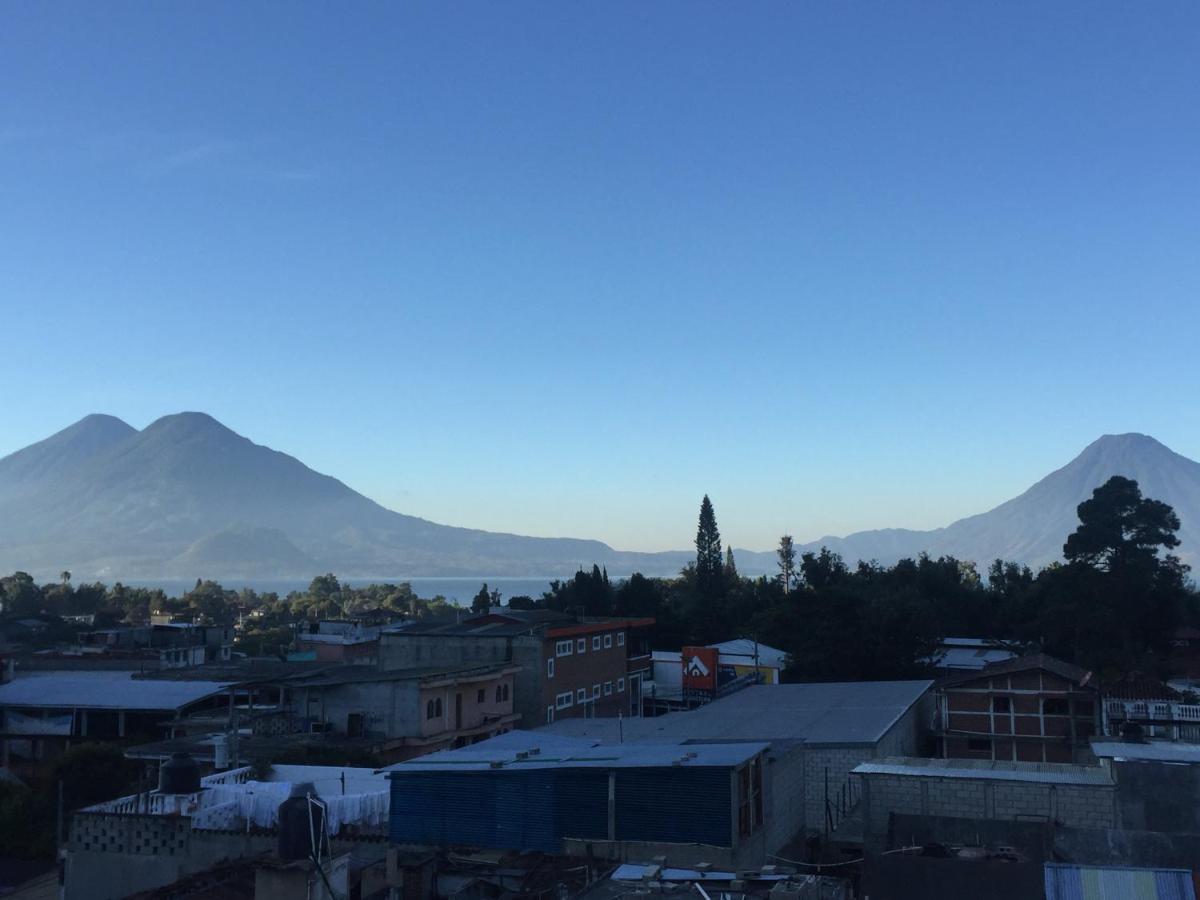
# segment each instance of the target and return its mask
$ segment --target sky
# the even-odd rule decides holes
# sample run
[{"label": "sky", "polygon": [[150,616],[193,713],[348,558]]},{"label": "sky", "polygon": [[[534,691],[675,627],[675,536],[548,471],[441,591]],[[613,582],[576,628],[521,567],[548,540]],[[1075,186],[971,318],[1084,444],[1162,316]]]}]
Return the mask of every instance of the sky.
[{"label": "sky", "polygon": [[398,511],[491,530],[598,538],[624,550],[689,547],[702,494],[712,496],[723,536],[735,546],[766,550],[786,531],[803,541],[875,526],[936,527],[1009,499],[1105,433],[1142,431],[1200,459],[1200,364],[1200,5],[1190,2],[729,3],[725,2],[12,3],[0,11],[0,456],[95,412],[114,413],[140,429],[165,413],[202,409],[253,440],[285,451]]}]

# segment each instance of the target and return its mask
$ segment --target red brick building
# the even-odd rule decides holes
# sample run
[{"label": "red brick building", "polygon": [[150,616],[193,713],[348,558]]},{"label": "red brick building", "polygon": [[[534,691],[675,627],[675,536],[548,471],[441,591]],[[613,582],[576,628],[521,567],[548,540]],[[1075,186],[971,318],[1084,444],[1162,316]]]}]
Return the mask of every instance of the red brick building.
[{"label": "red brick building", "polygon": [[1067,763],[1085,761],[1090,737],[1100,732],[1100,697],[1091,672],[1044,654],[1037,654],[991,665],[978,672],[953,676],[939,682],[936,688],[938,708],[937,730],[942,757]]}]

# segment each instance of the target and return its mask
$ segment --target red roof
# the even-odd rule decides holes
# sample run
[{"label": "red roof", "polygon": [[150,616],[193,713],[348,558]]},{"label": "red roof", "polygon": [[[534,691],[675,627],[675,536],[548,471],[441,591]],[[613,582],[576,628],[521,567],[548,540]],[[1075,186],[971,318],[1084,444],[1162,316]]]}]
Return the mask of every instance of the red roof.
[{"label": "red roof", "polygon": [[654,625],[656,621],[654,618],[631,618],[627,619],[612,619],[599,622],[581,623],[551,628],[546,631],[546,637],[555,638],[648,627]]}]

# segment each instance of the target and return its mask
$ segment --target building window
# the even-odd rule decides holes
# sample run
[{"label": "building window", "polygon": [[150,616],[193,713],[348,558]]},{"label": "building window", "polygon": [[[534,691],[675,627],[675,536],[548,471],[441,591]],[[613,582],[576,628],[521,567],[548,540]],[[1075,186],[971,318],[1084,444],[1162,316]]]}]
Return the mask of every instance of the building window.
[{"label": "building window", "polygon": [[992,709],[993,713],[1009,714],[1011,710],[1011,702],[1009,697],[1000,696],[992,697]]},{"label": "building window", "polygon": [[[477,703],[481,704],[485,702],[486,693],[484,688],[483,690],[482,688],[477,690]],[[497,693],[499,693],[499,689],[497,689]]]},{"label": "building window", "polygon": [[613,690],[613,685],[612,681],[605,681],[603,688],[603,692],[605,696],[611,695]]},{"label": "building window", "polygon": [[561,710],[571,707],[573,704],[573,697],[570,691],[556,695],[556,708]]},{"label": "building window", "polygon": [[435,719],[435,706],[433,700],[429,700],[427,703],[427,720]]},{"label": "building window", "polygon": [[625,688],[625,677],[617,678],[617,692],[624,692]]},{"label": "building window", "polygon": [[585,653],[586,651],[587,642],[585,638],[578,638],[576,645],[576,652],[580,654]]},{"label": "building window", "polygon": [[573,651],[573,643],[570,639],[558,641],[556,644],[556,656],[569,656]]},{"label": "building window", "polygon": [[1069,715],[1069,703],[1067,699],[1051,698],[1043,698],[1043,715]]},{"label": "building window", "polygon": [[553,678],[555,674],[555,658],[547,658],[547,678]]},{"label": "building window", "polygon": [[510,698],[510,687],[508,683],[505,683],[503,686],[502,701],[507,702]]},{"label": "building window", "polygon": [[601,684],[597,683],[593,685],[592,691],[592,695],[593,699],[601,697]]},{"label": "building window", "polygon": [[498,703],[502,702],[503,698],[503,691],[501,685],[497,685],[495,691],[495,702]]},{"label": "building window", "polygon": [[967,750],[970,752],[978,752],[991,754],[992,748],[992,741],[987,739],[968,739],[967,744]]},{"label": "building window", "polygon": [[554,722],[555,707],[552,705],[546,707],[546,723],[550,724]]},{"label": "building window", "polygon": [[592,637],[592,650],[597,651],[601,649],[601,639],[599,635],[597,635]]},{"label": "building window", "polygon": [[612,647],[612,634],[604,634],[604,647],[607,649]]},{"label": "building window", "polygon": [[581,703],[585,703],[588,698],[588,693],[586,688],[579,688],[576,692],[576,702]]},{"label": "building window", "polygon": [[441,718],[443,711],[441,698],[437,698],[427,702],[427,719],[432,719]]},{"label": "building window", "polygon": [[625,638],[626,636],[624,632],[620,632],[617,636],[617,646],[625,646]]}]

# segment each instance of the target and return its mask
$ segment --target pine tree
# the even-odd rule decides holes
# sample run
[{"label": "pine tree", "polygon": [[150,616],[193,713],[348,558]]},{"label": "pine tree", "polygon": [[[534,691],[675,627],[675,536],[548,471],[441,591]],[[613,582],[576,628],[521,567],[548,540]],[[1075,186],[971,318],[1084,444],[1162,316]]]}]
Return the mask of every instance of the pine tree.
[{"label": "pine tree", "polygon": [[737,569],[732,546],[728,544],[726,551],[724,569],[724,573],[727,579],[731,581],[736,580],[738,576]]},{"label": "pine tree", "polygon": [[780,572],[779,579],[783,586],[785,595],[790,591],[795,572],[795,550],[792,535],[785,534],[781,537],[777,553]]},{"label": "pine tree", "polygon": [[696,568],[697,585],[703,595],[712,595],[718,592],[721,582],[723,563],[722,544],[712,504],[706,493],[703,498],[700,510],[696,546],[697,551]]}]

